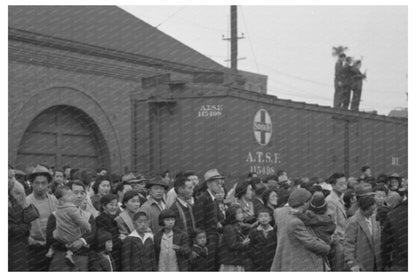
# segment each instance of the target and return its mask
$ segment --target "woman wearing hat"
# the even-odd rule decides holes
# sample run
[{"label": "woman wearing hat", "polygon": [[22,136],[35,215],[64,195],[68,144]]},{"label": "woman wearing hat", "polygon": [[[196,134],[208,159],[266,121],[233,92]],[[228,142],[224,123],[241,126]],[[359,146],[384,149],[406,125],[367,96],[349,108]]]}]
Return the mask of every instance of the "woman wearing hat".
[{"label": "woman wearing hat", "polygon": [[382,266],[381,257],[380,226],[375,217],[376,203],[371,185],[367,183],[361,183],[356,189],[357,200],[359,209],[357,211],[349,220],[347,224],[345,236],[344,247],[345,262],[348,269],[352,271],[380,271]]}]

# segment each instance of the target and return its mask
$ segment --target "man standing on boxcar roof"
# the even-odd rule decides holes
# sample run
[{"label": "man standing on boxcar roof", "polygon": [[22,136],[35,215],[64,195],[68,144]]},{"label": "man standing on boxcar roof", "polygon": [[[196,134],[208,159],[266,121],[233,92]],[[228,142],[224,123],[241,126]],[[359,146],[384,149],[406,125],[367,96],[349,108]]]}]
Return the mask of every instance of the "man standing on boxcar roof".
[{"label": "man standing on boxcar roof", "polygon": [[341,102],[343,91],[343,85],[341,73],[343,68],[343,64],[346,58],[346,54],[342,53],[338,56],[338,59],[335,65],[335,75],[334,86],[335,90],[334,97],[334,107],[337,108],[341,107]]},{"label": "man standing on boxcar roof", "polygon": [[222,227],[220,221],[219,212],[219,208],[215,199],[215,195],[220,192],[223,183],[224,177],[219,173],[217,169],[209,169],[204,175],[205,182],[207,186],[207,190],[196,200],[194,212],[196,227],[205,230],[207,236],[208,260],[207,262],[208,266],[207,271],[218,271],[219,267],[217,260],[217,252],[220,235],[219,231]]}]

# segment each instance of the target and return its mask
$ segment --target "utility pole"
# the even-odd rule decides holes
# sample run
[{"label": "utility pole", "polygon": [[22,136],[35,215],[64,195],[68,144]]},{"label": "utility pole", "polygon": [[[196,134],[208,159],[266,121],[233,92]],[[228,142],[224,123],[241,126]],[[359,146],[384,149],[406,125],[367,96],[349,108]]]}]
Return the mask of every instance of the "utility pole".
[{"label": "utility pole", "polygon": [[233,70],[237,70],[237,64],[238,48],[237,29],[237,6],[233,5],[231,5],[231,54],[231,69]]},{"label": "utility pole", "polygon": [[[224,38],[224,34],[223,36],[223,40],[229,40],[231,43],[231,59],[225,61],[231,61],[231,69],[235,71],[237,71],[237,61],[239,60],[238,55],[238,39],[243,39],[245,34],[241,34],[241,37],[238,37],[237,32],[237,6],[235,5],[231,5],[230,10],[230,15],[231,21],[230,19],[231,31],[231,37],[229,38]],[[239,58],[242,59],[246,59],[244,58]]]}]

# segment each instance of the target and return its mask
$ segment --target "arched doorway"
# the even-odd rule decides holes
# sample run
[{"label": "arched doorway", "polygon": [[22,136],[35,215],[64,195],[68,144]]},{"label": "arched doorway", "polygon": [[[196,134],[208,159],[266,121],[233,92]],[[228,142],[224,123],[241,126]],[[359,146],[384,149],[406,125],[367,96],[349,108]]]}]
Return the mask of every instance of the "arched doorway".
[{"label": "arched doorway", "polygon": [[108,147],[103,136],[94,121],[84,112],[74,107],[60,105],[49,108],[38,115],[31,123],[25,132],[18,149],[16,167],[21,168],[25,168],[29,165],[39,163],[45,163],[60,169],[65,165],[69,165],[73,168],[80,168],[95,169],[101,166],[109,167],[110,164]]}]

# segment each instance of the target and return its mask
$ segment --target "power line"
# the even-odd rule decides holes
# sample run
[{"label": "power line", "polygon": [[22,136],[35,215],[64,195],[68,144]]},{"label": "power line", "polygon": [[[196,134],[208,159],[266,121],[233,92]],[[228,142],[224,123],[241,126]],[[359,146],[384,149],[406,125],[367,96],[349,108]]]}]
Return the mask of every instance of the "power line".
[{"label": "power line", "polygon": [[173,13],[170,15],[163,21],[156,26],[154,27],[157,28],[159,27],[166,22],[180,11],[185,7],[183,6],[181,7]]},{"label": "power line", "polygon": [[[316,81],[308,79],[298,76],[281,71],[269,66],[269,65],[264,64],[260,63],[260,65],[262,65],[268,68],[272,71],[277,73],[281,75],[296,79],[307,82],[322,86],[329,87],[333,88],[333,85],[326,83]],[[386,91],[369,88],[363,88],[364,91],[369,91],[383,93],[396,94],[399,92],[397,91]]]}]

